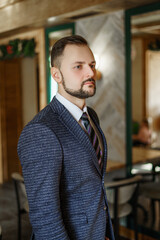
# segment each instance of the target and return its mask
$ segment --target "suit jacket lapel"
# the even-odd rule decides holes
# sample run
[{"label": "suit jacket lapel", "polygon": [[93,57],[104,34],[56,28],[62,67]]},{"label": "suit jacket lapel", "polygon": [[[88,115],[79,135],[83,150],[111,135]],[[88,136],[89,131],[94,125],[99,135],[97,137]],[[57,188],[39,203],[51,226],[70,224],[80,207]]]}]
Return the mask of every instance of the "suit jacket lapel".
[{"label": "suit jacket lapel", "polygon": [[[93,161],[100,175],[102,175],[100,170],[96,154],[92,144],[89,139],[89,138],[85,132],[80,125],[69,112],[56,98],[53,98],[52,102],[50,103],[52,108],[59,116],[59,118],[62,124],[64,124],[69,131],[76,137],[80,144],[82,144],[84,148],[85,149],[91,154]],[[99,128],[96,123],[95,123],[98,129],[100,129]],[[105,147],[103,148],[105,149]],[[103,151],[105,152],[105,150]]]}]

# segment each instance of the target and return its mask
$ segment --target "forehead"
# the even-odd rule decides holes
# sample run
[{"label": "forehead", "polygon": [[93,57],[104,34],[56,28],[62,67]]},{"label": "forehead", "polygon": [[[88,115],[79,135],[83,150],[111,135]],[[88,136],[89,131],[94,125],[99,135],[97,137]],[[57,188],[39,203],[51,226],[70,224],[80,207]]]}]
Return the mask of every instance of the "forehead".
[{"label": "forehead", "polygon": [[69,44],[71,45],[67,45],[64,50],[62,58],[62,61],[66,61],[70,63],[73,63],[79,61],[79,62],[83,62],[90,63],[94,61],[94,57],[92,52],[88,46],[84,45],[73,45]]}]

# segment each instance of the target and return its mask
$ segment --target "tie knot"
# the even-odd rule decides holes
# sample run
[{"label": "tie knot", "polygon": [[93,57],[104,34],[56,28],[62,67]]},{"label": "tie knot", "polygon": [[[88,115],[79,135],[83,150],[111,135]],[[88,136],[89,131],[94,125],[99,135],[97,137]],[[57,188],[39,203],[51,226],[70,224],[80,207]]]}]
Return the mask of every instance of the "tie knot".
[{"label": "tie knot", "polygon": [[82,121],[84,119],[88,119],[88,116],[86,112],[83,112],[83,113],[81,117]]},{"label": "tie knot", "polygon": [[83,124],[86,129],[87,131],[90,124],[87,113],[85,112],[84,111],[81,117],[81,120]]}]

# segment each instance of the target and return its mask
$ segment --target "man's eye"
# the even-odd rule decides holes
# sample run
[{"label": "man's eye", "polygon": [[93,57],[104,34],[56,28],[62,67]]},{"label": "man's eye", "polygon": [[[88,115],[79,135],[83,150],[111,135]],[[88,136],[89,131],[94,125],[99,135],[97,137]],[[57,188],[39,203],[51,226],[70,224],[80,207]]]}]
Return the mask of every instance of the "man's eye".
[{"label": "man's eye", "polygon": [[81,69],[83,67],[80,65],[75,66],[76,69]]},{"label": "man's eye", "polygon": [[94,69],[95,69],[95,65],[91,65],[91,68]]}]

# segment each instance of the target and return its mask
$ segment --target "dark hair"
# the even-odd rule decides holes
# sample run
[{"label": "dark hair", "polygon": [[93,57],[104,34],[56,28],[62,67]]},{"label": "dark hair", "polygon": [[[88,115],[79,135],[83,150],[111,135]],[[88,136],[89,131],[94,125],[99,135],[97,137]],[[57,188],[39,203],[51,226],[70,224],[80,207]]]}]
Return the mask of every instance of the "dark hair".
[{"label": "dark hair", "polygon": [[63,55],[63,52],[67,44],[68,45],[88,45],[87,41],[82,37],[78,35],[71,35],[73,36],[68,36],[60,39],[57,41],[56,42],[53,46],[51,52],[51,65],[52,67],[57,66],[55,67],[60,67],[60,61],[59,57]]}]

